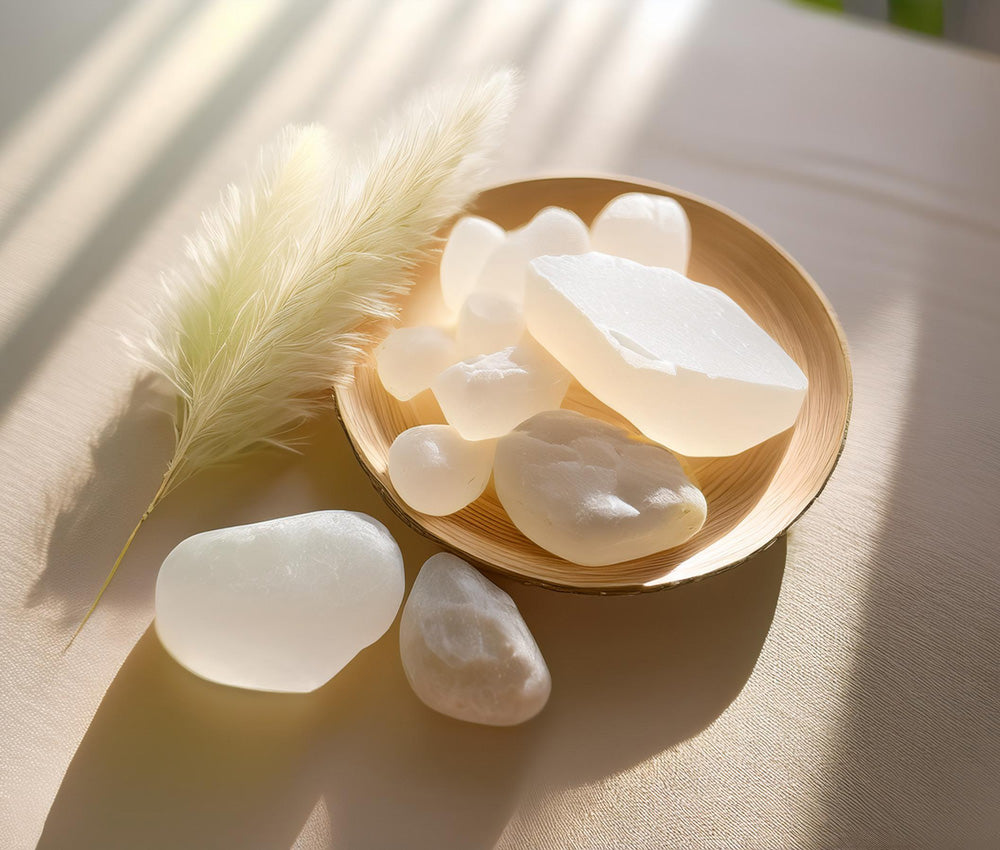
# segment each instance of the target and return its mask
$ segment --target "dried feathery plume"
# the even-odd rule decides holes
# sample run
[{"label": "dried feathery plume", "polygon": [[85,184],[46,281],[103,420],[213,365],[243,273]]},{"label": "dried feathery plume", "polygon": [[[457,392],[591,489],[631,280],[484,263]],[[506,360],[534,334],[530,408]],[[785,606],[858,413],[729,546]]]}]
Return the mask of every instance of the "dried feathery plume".
[{"label": "dried feathery plume", "polygon": [[166,298],[154,314],[150,335],[137,348],[142,363],[166,378],[176,393],[175,450],[155,495],[126,542],[73,639],[93,613],[145,519],[172,490],[204,468],[238,460],[263,445],[289,447],[289,433],[329,402],[329,388],[352,379],[355,364],[375,322],[394,316],[396,297],[410,286],[409,273],[432,243],[439,226],[457,213],[478,189],[491,151],[514,103],[515,73],[506,69],[460,87],[437,87],[412,102],[378,134],[368,154],[331,170],[331,152],[325,131],[316,126],[285,129],[275,145],[263,151],[250,189],[227,188],[217,209],[203,216],[201,232],[187,242],[188,266],[164,275]]}]

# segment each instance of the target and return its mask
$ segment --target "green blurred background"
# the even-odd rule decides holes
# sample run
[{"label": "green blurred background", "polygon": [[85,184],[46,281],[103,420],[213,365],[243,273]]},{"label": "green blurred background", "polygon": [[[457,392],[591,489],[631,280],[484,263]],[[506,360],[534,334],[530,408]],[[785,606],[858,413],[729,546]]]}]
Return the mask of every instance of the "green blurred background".
[{"label": "green blurred background", "polygon": [[882,21],[922,34],[941,38],[1000,54],[1000,0],[794,0],[802,5],[833,12],[845,13]]}]

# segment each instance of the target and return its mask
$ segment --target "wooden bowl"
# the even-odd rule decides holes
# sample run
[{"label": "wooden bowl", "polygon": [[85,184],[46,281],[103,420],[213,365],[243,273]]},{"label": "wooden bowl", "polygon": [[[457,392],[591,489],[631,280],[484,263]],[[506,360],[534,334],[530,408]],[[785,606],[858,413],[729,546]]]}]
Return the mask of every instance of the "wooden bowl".
[{"label": "wooden bowl", "polygon": [[[524,180],[483,191],[470,211],[492,219],[508,230],[524,224],[544,206],[558,205],[575,211],[587,224],[613,196],[637,190],[671,196],[681,203],[690,219],[693,239],[689,277],[725,290],[796,360],[809,379],[809,390],[794,427],[737,456],[721,458],[680,458],[707,498],[708,514],[704,528],[686,545],[612,566],[586,567],[567,562],[530,542],[510,523],[491,486],[474,504],[451,516],[431,517],[412,511],[394,492],[387,473],[388,450],[397,435],[413,425],[445,421],[429,390],[409,402],[398,402],[383,390],[370,356],[358,365],[353,384],[336,392],[339,415],[360,462],[390,507],[411,527],[482,567],[556,589],[600,593],[632,593],[678,585],[733,567],[773,542],[810,506],[830,476],[844,444],[852,400],[851,368],[844,335],[827,300],[801,267],[762,233],[718,205],[664,186],[629,180],[589,177]],[[438,320],[445,316],[439,295],[436,261],[422,269],[402,308],[405,325]],[[574,382],[562,406],[609,421],[628,424]]]}]

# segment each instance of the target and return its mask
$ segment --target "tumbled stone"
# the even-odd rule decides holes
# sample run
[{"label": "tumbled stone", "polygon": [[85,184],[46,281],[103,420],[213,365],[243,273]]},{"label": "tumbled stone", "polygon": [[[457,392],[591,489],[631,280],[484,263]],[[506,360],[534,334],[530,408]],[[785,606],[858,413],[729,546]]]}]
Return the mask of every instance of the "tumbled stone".
[{"label": "tumbled stone", "polygon": [[807,390],[807,378],[794,360],[727,295],[718,289],[695,282],[670,269],[648,267],[628,260],[594,252],[579,256],[541,257],[531,262],[525,312],[528,330],[589,392],[628,419],[647,437],[688,456],[723,456],[739,453],[793,425]]},{"label": "tumbled stone", "polygon": [[456,346],[450,334],[440,328],[429,326],[417,326],[394,329],[375,351],[377,372],[384,388],[397,399],[407,401],[429,387],[438,374],[456,362],[459,358]]},{"label": "tumbled stone", "polygon": [[557,207],[547,207],[539,212],[527,225],[508,234],[505,242],[491,254],[481,271],[474,291],[489,292],[503,295],[520,304],[523,300],[528,264],[532,259],[544,255],[564,255],[581,254],[589,250],[590,246],[588,230],[582,221],[571,211]]},{"label": "tumbled stone", "polygon": [[494,465],[494,481],[498,498],[515,526],[528,538],[550,552],[576,564],[588,566],[608,565],[638,558],[682,544],[699,531],[706,519],[707,505],[702,492],[689,481],[677,459],[667,449],[636,438],[622,429],[572,411],[560,410],[538,414],[498,441]]},{"label": "tumbled stone", "polygon": [[492,353],[517,344],[524,333],[525,324],[522,306],[505,296],[487,292],[474,292],[466,300],[460,312],[456,328],[456,343],[461,357]]},{"label": "tumbled stone", "polygon": [[220,684],[265,691],[308,692],[318,688],[340,671],[358,652],[381,637],[394,620],[404,594],[403,562],[398,546],[386,527],[368,515],[347,511],[322,511],[197,534],[181,542],[166,558],[158,574],[155,597],[155,630],[168,653],[194,674]]},{"label": "tumbled stone", "polygon": [[603,208],[592,224],[590,232],[592,249],[598,252],[626,258],[645,265],[670,268],[682,274],[687,274],[691,245],[691,233],[689,221],[681,205],[670,197],[640,193],[628,193],[616,197]]},{"label": "tumbled stone", "polygon": [[388,457],[388,471],[393,487],[406,504],[419,512],[436,516],[451,514],[465,507],[480,496],[488,483],[491,473],[495,442],[491,440],[471,442],[463,439],[453,426],[439,424],[430,424],[411,428],[401,433],[391,445]]},{"label": "tumbled stone", "polygon": [[443,250],[440,265],[440,277],[442,296],[445,303],[454,313],[458,311],[477,282],[482,269],[490,255],[505,242],[506,235],[503,229],[491,221],[477,216],[464,216],[454,225]]},{"label": "tumbled stone", "polygon": [[414,692],[427,706],[443,714],[469,722],[499,726],[517,725],[535,716],[546,705],[551,689],[550,673],[535,640],[512,599],[463,560],[443,552],[428,559],[420,571],[404,607],[400,627],[400,653],[405,674]]},{"label": "tumbled stone", "polygon": [[495,353],[468,358],[443,371],[434,381],[432,389],[447,421],[467,440],[483,440],[495,438],[507,433],[525,419],[541,411],[558,407],[569,388],[570,375],[536,342],[527,335],[520,344]]}]

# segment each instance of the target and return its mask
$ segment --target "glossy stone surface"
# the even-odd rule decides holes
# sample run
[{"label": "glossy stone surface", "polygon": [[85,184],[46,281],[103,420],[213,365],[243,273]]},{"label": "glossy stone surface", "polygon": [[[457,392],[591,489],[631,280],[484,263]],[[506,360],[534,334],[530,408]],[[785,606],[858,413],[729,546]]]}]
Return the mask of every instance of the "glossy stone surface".
[{"label": "glossy stone surface", "polygon": [[306,692],[316,689],[333,677],[360,651],[383,635],[395,618],[404,594],[403,562],[399,548],[386,527],[368,515],[347,511],[322,511],[196,534],[180,543],[166,558],[157,577],[155,600],[157,634],[167,651],[182,665],[200,677],[222,684],[263,691]]},{"label": "glossy stone surface", "polygon": [[629,259],[645,265],[670,268],[682,274],[687,274],[691,245],[691,228],[684,210],[676,200],[668,197],[643,193],[628,193],[616,197],[604,207],[592,223],[590,233],[592,250]]},{"label": "glossy stone surface", "polygon": [[728,296],[717,288],[697,283],[670,269],[644,266],[625,259],[594,252],[579,256],[543,257],[531,262],[525,313],[529,331],[593,395],[631,421],[646,437],[688,456],[724,456],[739,453],[793,425],[807,390],[808,380],[793,359]]},{"label": "glossy stone surface", "polygon": [[474,288],[484,265],[494,251],[506,241],[505,231],[493,222],[477,216],[464,216],[458,220],[451,231],[443,250],[440,265],[440,279],[443,300],[453,313],[458,313],[468,295]]},{"label": "glossy stone surface", "polygon": [[573,563],[590,566],[619,563],[677,546],[691,538],[704,524],[707,508],[703,494],[689,481],[677,459],[663,447],[639,440],[620,428],[572,411],[559,410],[538,414],[498,441],[494,467],[494,480],[498,498],[515,526],[539,546]]},{"label": "glossy stone surface", "polygon": [[587,228],[575,213],[559,207],[547,207],[535,215],[527,225],[509,233],[504,243],[493,252],[483,267],[474,291],[491,292],[504,295],[518,303],[523,301],[528,264],[532,259],[544,255],[567,255],[582,254],[590,249],[590,240]]},{"label": "glossy stone surface", "polygon": [[438,327],[426,326],[401,327],[391,332],[376,350],[375,357],[379,377],[387,392],[402,401],[407,401],[429,387],[437,375],[459,359],[458,351],[450,334]]},{"label": "glossy stone surface", "polygon": [[458,363],[441,373],[434,382],[432,389],[448,422],[467,440],[484,440],[501,436],[535,413],[558,407],[569,387],[570,375],[529,336],[520,344],[491,354],[472,357]]},{"label": "glossy stone surface", "polygon": [[474,292],[466,300],[460,312],[456,329],[456,343],[461,357],[492,353],[517,344],[525,331],[525,321],[521,305],[505,296],[487,292]]},{"label": "glossy stone surface", "polygon": [[512,599],[463,560],[443,552],[428,559],[418,575],[403,610],[400,627],[400,653],[405,674],[416,695],[431,709],[467,722],[500,726],[517,725],[535,716],[546,705],[551,689],[550,673],[535,640]]},{"label": "glossy stone surface", "polygon": [[496,441],[467,441],[450,425],[430,424],[410,428],[400,434],[390,448],[388,462],[389,476],[398,495],[413,509],[429,515],[440,516],[453,513],[465,507],[481,495],[490,478]]}]

